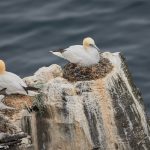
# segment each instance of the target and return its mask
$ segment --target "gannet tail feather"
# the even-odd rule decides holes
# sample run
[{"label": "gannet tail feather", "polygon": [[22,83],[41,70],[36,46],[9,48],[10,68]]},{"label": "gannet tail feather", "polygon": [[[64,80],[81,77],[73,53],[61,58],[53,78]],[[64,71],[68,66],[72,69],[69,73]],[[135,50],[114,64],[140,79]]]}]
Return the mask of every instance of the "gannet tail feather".
[{"label": "gannet tail feather", "polygon": [[23,87],[27,94],[27,95],[32,96],[34,96],[40,93],[36,92],[40,89],[33,87],[29,86],[27,87]]},{"label": "gannet tail feather", "polygon": [[8,88],[2,88],[4,89],[0,90],[0,94],[2,95],[6,95],[6,89]]},{"label": "gannet tail feather", "polygon": [[61,52],[58,52],[50,51],[51,53],[59,57],[64,58]]}]

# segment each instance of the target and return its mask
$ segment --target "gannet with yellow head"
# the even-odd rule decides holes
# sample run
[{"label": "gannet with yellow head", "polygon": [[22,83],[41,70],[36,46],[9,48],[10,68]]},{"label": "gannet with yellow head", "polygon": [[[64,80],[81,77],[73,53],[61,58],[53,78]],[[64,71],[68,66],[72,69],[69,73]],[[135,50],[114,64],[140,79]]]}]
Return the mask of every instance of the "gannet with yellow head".
[{"label": "gannet with yellow head", "polygon": [[74,45],[69,47],[65,49],[61,49],[54,51],[49,51],[52,53],[55,55],[56,55],[65,59],[72,63],[78,64],[82,66],[90,66],[98,63],[100,59],[99,50],[100,49],[96,46],[95,42],[92,38],[88,37],[83,39],[83,45]]},{"label": "gannet with yellow head", "polygon": [[28,87],[26,84],[20,77],[13,73],[6,71],[6,67],[4,61],[2,60],[0,60],[0,93],[4,95],[7,94],[5,95],[16,94],[20,94],[25,95],[34,96],[38,93],[33,90],[37,90],[36,88],[32,87]]}]

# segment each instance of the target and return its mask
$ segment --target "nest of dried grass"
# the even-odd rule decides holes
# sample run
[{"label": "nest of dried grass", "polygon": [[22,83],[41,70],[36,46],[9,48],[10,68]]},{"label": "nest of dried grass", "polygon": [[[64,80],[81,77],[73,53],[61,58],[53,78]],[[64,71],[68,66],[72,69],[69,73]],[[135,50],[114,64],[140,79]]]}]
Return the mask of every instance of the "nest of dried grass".
[{"label": "nest of dried grass", "polygon": [[88,67],[82,67],[82,66],[70,63],[68,63],[68,64],[64,66],[63,71],[63,77],[68,80],[72,82],[74,81],[78,81],[93,80],[105,77],[113,68],[113,67],[109,60],[105,58],[102,58],[98,64]]}]

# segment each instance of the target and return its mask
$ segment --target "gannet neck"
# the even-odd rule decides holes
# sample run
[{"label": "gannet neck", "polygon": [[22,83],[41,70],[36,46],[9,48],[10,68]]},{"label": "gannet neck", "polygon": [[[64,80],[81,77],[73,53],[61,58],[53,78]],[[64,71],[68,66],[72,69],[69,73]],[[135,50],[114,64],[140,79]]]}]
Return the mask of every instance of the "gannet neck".
[{"label": "gannet neck", "polygon": [[92,38],[88,37],[86,38],[84,38],[83,41],[83,47],[86,48],[90,47],[90,45],[95,45],[95,42]]},{"label": "gannet neck", "polygon": [[0,74],[1,74],[5,73],[6,69],[6,68],[5,64],[3,60],[0,60]]}]

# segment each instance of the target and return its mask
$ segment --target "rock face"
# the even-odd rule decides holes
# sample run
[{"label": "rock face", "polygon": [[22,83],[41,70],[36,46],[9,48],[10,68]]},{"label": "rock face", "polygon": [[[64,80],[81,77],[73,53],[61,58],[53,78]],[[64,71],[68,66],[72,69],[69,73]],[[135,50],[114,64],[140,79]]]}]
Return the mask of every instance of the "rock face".
[{"label": "rock face", "polygon": [[[112,66],[111,70],[103,76],[97,79],[80,81],[69,81],[63,77],[63,71],[59,65],[52,65],[49,67],[44,67],[38,70],[34,76],[24,78],[27,84],[41,88],[41,94],[36,97],[33,104],[34,108],[39,111],[28,113],[20,110],[12,116],[8,118],[14,123],[19,116],[19,123],[15,125],[19,128],[16,130],[21,130],[31,135],[31,142],[26,139],[26,145],[30,145],[30,149],[40,150],[113,150],[150,150],[150,134],[149,127],[145,113],[143,102],[140,93],[133,83],[124,59],[119,53],[107,53],[103,53],[103,57],[109,60]],[[29,149],[27,146],[23,149]],[[21,98],[23,102],[25,98]]]}]

